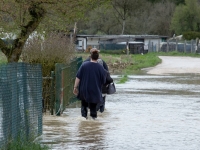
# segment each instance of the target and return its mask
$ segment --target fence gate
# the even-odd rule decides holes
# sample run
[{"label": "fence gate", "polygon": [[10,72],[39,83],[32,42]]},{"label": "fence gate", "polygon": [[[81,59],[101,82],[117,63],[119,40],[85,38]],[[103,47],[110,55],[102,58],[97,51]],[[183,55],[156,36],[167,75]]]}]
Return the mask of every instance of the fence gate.
[{"label": "fence gate", "polygon": [[49,110],[52,116],[54,114],[54,110],[55,96],[55,75],[53,70],[51,73],[51,76],[49,77],[43,77],[43,98],[42,100],[43,104],[42,102],[43,106],[43,112],[47,112],[45,111]]},{"label": "fence gate", "polygon": [[60,116],[58,115],[62,114],[66,107],[68,105],[76,101],[78,101],[77,100],[73,93],[73,86],[75,81],[76,73],[78,69],[82,63],[82,57],[78,57],[80,58],[74,58],[76,59],[72,60],[70,64],[65,64],[57,63],[55,66],[55,115]]}]

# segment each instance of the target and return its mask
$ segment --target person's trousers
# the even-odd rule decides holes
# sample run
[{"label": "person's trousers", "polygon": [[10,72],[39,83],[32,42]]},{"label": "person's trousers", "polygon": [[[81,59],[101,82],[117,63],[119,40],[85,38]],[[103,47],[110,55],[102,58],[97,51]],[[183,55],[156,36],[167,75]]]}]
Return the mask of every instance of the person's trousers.
[{"label": "person's trousers", "polygon": [[100,113],[104,112],[105,106],[105,100],[106,96],[103,96],[103,101],[102,102],[97,104],[97,106],[96,110],[102,112]]},{"label": "person's trousers", "polygon": [[97,118],[97,110],[96,112],[97,103],[89,103],[84,100],[81,100],[81,113],[83,117],[87,118],[88,108],[90,109],[90,116],[94,118]]}]

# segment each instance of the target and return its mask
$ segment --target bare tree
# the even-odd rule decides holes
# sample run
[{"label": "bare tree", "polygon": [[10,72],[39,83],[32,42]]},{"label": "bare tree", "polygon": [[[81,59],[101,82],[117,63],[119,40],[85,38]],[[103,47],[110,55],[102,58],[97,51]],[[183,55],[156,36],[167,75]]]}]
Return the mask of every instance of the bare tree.
[{"label": "bare tree", "polygon": [[116,17],[121,24],[122,21],[122,30],[121,34],[124,34],[125,27],[127,18],[129,18],[131,14],[137,10],[138,9],[139,9],[143,1],[144,0],[113,0],[112,3],[112,5],[114,9],[117,12],[115,13],[114,13]]},{"label": "bare tree", "polygon": [[81,27],[79,23],[79,29],[84,29],[85,33],[90,34],[99,34],[97,33],[104,34],[148,34],[169,35],[169,37],[172,33],[170,29],[170,25],[171,21],[176,5],[172,0],[159,0],[159,2],[155,2],[153,3],[147,0],[112,0],[110,5],[104,5],[95,9],[94,11],[88,13],[88,20],[84,22],[83,20],[81,23]]},{"label": "bare tree", "polygon": [[163,1],[165,2],[151,3],[148,2],[143,5],[143,6],[137,13],[135,17],[133,16],[131,17],[131,21],[132,23],[130,29],[132,33],[137,34],[148,34],[167,35],[171,35],[170,27],[170,23],[175,9],[175,4],[169,1]]},{"label": "bare tree", "polygon": [[108,34],[106,35],[113,34],[121,34],[121,27],[119,23],[114,14],[115,11],[114,10],[112,6],[108,5],[104,5],[102,6],[97,8],[91,12],[88,13],[88,19],[86,20],[82,20],[78,22],[79,29],[86,29],[78,32],[82,32],[86,34]]},{"label": "bare tree", "polygon": [[153,34],[168,35],[168,36],[172,35],[171,31],[170,30],[171,19],[172,19],[175,9],[175,4],[169,1],[166,1],[164,2],[157,3],[152,7],[151,11],[150,16],[151,14],[151,19],[149,23],[150,27],[150,33]]}]

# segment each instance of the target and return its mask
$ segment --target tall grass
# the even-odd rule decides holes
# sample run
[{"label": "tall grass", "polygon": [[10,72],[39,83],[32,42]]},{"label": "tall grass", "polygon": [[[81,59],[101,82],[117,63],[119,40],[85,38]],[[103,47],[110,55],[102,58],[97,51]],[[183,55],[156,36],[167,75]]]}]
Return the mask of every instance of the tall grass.
[{"label": "tall grass", "polygon": [[7,63],[7,59],[5,55],[1,52],[1,49],[0,51],[0,64],[4,64]]},{"label": "tall grass", "polygon": [[16,138],[11,140],[11,139],[9,140],[7,144],[2,147],[2,145],[0,146],[0,150],[49,150],[50,148],[49,146],[41,144],[37,142],[32,141],[35,139],[32,137],[28,137],[31,139],[28,139],[23,136],[19,136]]},{"label": "tall grass", "polygon": [[0,149],[3,150],[49,150],[50,148],[48,146],[44,145],[44,146],[39,144],[39,143],[28,142],[14,141],[10,143],[9,143],[7,147],[4,149]]},{"label": "tall grass", "polygon": [[[39,37],[35,37],[27,42],[27,44],[24,48],[20,58],[23,62],[32,63],[37,63],[41,64],[42,68],[42,73],[43,77],[50,77],[52,71],[55,71],[55,64],[58,63],[69,64],[71,61],[75,56],[75,49],[74,45],[67,36],[65,36],[61,33],[56,33],[54,32],[49,34],[44,38],[46,39],[42,39]],[[43,111],[50,110],[51,102],[50,104],[51,93],[47,91],[51,91],[51,80],[47,79],[49,80],[43,80],[43,98],[45,107]]]},{"label": "tall grass", "polygon": [[37,63],[41,64],[43,69],[42,70],[43,76],[50,76],[51,72],[55,70],[55,64],[58,63],[69,63],[74,56],[75,54],[75,49],[74,45],[67,36],[63,36],[63,34],[59,33],[51,33],[47,35],[45,39],[41,39],[40,37],[35,37],[27,42],[26,46],[24,46],[24,48],[20,58],[23,62],[32,63]]}]

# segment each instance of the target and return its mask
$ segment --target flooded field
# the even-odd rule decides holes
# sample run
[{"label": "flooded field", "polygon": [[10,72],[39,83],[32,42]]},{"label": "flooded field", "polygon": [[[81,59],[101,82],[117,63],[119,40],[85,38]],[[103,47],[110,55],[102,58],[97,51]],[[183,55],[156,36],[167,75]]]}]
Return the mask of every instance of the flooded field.
[{"label": "flooded field", "polygon": [[[184,75],[170,75],[166,76],[158,75],[141,75],[129,76],[129,80],[124,84],[116,84],[117,93],[112,95],[108,95],[106,99],[106,110],[102,113],[98,113],[98,118],[95,120],[90,119],[86,120],[80,116],[80,103],[75,104],[66,109],[63,115],[59,117],[47,115],[44,115],[43,122],[44,122],[43,131],[43,135],[38,139],[41,143],[49,145],[52,150],[198,150],[200,147],[200,79],[199,75]],[[117,81],[117,75],[112,77]]]}]

